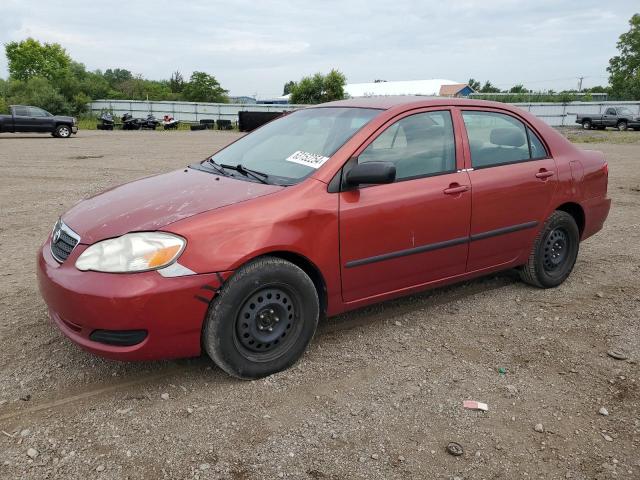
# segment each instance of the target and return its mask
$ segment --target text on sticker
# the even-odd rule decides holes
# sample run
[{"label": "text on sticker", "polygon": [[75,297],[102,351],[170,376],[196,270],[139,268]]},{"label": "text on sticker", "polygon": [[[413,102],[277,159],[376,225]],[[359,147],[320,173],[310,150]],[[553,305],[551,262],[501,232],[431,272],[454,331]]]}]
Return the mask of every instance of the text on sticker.
[{"label": "text on sticker", "polygon": [[284,160],[307,166],[316,169],[323,165],[330,158],[324,156],[307,152],[301,151],[297,151]]}]

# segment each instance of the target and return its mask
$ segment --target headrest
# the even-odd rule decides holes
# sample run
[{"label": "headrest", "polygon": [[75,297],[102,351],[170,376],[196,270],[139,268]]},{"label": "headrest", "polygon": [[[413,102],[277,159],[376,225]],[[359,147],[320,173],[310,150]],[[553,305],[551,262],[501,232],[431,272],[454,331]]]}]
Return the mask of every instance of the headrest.
[{"label": "headrest", "polygon": [[526,142],[526,138],[523,132],[516,128],[497,128],[490,131],[490,142],[495,145],[503,146],[518,147],[524,146]]}]

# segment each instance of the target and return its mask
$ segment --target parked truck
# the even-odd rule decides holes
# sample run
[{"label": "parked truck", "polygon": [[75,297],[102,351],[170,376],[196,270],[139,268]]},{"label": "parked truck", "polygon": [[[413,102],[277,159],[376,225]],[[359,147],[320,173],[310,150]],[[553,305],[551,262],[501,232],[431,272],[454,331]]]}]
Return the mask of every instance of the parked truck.
[{"label": "parked truck", "polygon": [[628,107],[608,107],[603,114],[578,114],[576,118],[576,123],[581,124],[583,128],[587,130],[592,129],[598,129],[603,130],[609,127],[614,127],[621,131],[624,131],[630,128],[636,130],[640,130],[640,114],[634,114]]},{"label": "parked truck", "polygon": [[56,116],[40,108],[32,106],[11,105],[9,115],[0,115],[0,133],[50,133],[52,136],[60,138],[69,138],[72,134],[76,134],[78,130],[77,122],[76,118],[68,116]]}]

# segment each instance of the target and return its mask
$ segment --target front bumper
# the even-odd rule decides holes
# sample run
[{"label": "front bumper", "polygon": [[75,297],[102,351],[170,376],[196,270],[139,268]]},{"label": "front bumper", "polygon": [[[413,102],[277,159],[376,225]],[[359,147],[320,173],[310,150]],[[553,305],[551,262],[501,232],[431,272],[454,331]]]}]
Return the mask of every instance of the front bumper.
[{"label": "front bumper", "polygon": [[77,125],[73,125],[71,128],[71,130],[73,134],[77,134],[78,130],[78,126]]},{"label": "front bumper", "polygon": [[[64,263],[60,264],[51,255],[48,239],[39,251],[37,274],[40,291],[49,309],[50,318],[66,336],[86,350],[104,357],[120,360],[152,360],[198,356],[201,351],[201,331],[210,300],[214,297],[223,277],[217,273],[188,275],[181,277],[165,278],[155,271],[129,274],[115,274],[79,271],[74,266],[77,258],[87,246],[79,244]],[[98,330],[107,331],[147,331],[146,335],[139,343],[124,346],[109,344],[91,340],[92,333]],[[105,338],[94,334],[92,338]]]}]

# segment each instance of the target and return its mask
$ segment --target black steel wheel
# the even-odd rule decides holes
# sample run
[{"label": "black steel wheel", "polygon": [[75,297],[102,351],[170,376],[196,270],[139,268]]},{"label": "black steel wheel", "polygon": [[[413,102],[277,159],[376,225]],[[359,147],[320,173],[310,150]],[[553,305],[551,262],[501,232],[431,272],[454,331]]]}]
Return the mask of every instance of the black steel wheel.
[{"label": "black steel wheel", "polygon": [[314,283],[304,271],[292,263],[276,257],[262,257],[245,265],[237,270],[218,293],[212,302],[203,328],[202,341],[204,349],[218,366],[231,375],[244,379],[260,378],[288,368],[302,356],[315,331],[319,315],[319,299]]},{"label": "black steel wheel", "polygon": [[520,270],[520,275],[523,281],[532,285],[542,288],[549,288],[557,286],[564,282],[573,270],[579,249],[580,232],[575,220],[569,213],[562,211],[555,211],[547,220],[535,239],[534,245],[527,263]]},{"label": "black steel wheel", "polygon": [[267,361],[278,356],[282,351],[286,351],[292,342],[295,342],[300,330],[300,324],[298,316],[300,308],[298,295],[283,285],[271,285],[259,288],[255,293],[251,294],[240,308],[236,320],[236,341],[242,352],[246,357],[255,361]]}]

